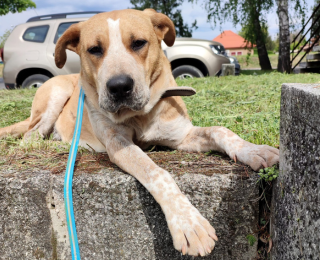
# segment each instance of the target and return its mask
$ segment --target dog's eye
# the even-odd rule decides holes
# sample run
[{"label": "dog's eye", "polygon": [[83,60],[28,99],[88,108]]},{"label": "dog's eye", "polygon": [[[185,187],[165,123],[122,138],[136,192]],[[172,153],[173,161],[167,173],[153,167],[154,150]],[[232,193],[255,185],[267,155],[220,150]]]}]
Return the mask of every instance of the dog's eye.
[{"label": "dog's eye", "polygon": [[135,40],[137,41],[133,41],[131,45],[131,48],[135,51],[136,51],[142,48],[147,42],[146,40]]},{"label": "dog's eye", "polygon": [[89,53],[93,55],[100,56],[103,54],[103,51],[101,47],[99,46],[93,46],[95,47],[90,47],[88,50]]}]

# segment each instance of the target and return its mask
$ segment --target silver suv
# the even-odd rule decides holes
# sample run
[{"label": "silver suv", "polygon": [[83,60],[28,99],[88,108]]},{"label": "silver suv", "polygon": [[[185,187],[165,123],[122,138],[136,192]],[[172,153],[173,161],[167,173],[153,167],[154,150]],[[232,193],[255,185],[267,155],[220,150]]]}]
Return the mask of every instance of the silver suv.
[{"label": "silver suv", "polygon": [[[95,14],[101,12],[79,12],[75,13],[66,13],[49,15],[32,17],[26,23],[16,26],[8,38],[1,54],[4,63],[3,74],[6,89],[13,89],[17,87],[28,88],[39,87],[47,80],[53,76],[79,73],[80,69],[80,60],[78,55],[73,52],[67,50],[67,61],[65,65],[62,69],[57,68],[55,64],[54,57],[55,45],[58,39],[71,24],[87,20],[89,14]],[[172,66],[173,74],[175,78],[214,76],[219,75],[222,64],[229,64],[232,59],[225,56],[223,46],[217,42],[187,38],[177,38],[173,47],[168,47],[163,43],[163,49]]]}]

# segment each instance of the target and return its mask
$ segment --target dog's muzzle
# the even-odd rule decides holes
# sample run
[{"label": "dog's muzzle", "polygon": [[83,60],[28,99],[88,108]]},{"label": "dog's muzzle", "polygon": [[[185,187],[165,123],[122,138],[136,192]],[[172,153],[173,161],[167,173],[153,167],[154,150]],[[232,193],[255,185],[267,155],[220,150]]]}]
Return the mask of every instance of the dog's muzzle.
[{"label": "dog's muzzle", "polygon": [[126,75],[117,75],[119,76],[115,76],[108,80],[106,84],[108,93],[115,102],[123,101],[124,100],[128,98],[132,95],[134,83],[133,79],[130,76]]},{"label": "dog's muzzle", "polygon": [[149,99],[149,92],[144,91],[143,85],[137,85],[137,82],[134,81],[132,77],[126,74],[120,74],[122,75],[117,75],[107,80],[106,87],[102,91],[102,92],[99,96],[99,107],[108,112],[115,113],[124,108],[129,109],[135,111],[139,111],[148,103]]}]

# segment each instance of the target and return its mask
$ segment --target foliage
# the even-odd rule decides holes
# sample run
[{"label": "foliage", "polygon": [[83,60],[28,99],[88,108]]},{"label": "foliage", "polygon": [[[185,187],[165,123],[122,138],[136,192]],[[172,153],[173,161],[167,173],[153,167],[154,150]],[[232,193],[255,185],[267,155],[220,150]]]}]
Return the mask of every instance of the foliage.
[{"label": "foliage", "polygon": [[293,50],[293,48],[298,49],[303,46],[305,46],[303,45],[307,42],[306,41],[304,38],[298,46],[297,43],[298,42],[292,43],[290,45],[290,50]]},{"label": "foliage", "polygon": [[247,66],[249,65],[250,61],[251,54],[249,51],[246,56],[246,61],[245,62]]},{"label": "foliage", "polygon": [[0,16],[5,15],[10,12],[13,13],[25,11],[28,8],[36,8],[36,4],[33,1],[29,0],[1,0],[0,3]]},{"label": "foliage", "polygon": [[279,170],[277,166],[275,164],[275,166],[268,168],[260,169],[259,173],[257,174],[260,176],[260,180],[263,180],[267,182],[270,182],[274,180],[278,177],[279,173]]},{"label": "foliage", "polygon": [[[268,30],[268,26],[265,24],[264,23],[261,27],[262,31],[263,42],[265,42],[266,48],[269,52],[270,49],[271,51],[275,50],[276,46],[276,44],[272,39],[270,35]],[[251,37],[255,36],[249,32],[250,28],[249,28],[246,26],[245,26],[237,33],[251,43],[256,41],[255,38],[245,38],[249,36],[248,35]],[[249,47],[248,45],[247,47]]]},{"label": "foliage", "polygon": [[6,41],[11,33],[13,29],[13,28],[6,30],[4,34],[1,36],[0,37],[0,48],[3,48]]},{"label": "foliage", "polygon": [[248,235],[246,236],[248,237],[246,237],[250,246],[253,246],[257,240],[256,239],[254,235],[250,234]]},{"label": "foliage", "polygon": [[192,37],[192,31],[197,29],[197,21],[195,20],[190,27],[188,24],[184,23],[181,12],[181,10],[177,8],[182,5],[183,1],[184,0],[130,0],[130,2],[133,6],[133,8],[139,10],[143,10],[147,8],[151,8],[168,16],[173,22],[175,26],[177,36],[184,37]]}]

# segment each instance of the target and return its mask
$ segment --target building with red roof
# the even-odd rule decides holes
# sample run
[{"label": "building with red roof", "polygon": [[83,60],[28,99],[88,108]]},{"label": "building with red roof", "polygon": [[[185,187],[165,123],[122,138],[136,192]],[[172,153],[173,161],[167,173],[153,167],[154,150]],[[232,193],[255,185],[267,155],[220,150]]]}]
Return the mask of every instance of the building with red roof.
[{"label": "building with red roof", "polygon": [[230,30],[225,30],[227,31],[224,31],[219,35],[212,40],[222,44],[226,50],[227,54],[232,56],[243,55],[247,55],[247,53],[249,53],[253,54],[253,49],[251,48],[256,46],[244,39],[244,38]]}]

